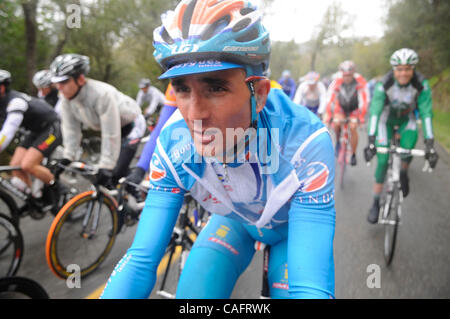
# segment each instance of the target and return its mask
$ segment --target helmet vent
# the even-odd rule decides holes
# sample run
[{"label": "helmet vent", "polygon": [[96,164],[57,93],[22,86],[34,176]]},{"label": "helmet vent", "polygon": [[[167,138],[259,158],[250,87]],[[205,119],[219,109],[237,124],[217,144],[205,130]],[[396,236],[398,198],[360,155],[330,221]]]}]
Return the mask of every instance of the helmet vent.
[{"label": "helmet vent", "polygon": [[174,44],[174,41],[167,31],[166,28],[163,27],[161,32],[161,36],[163,40],[169,44]]},{"label": "helmet vent", "polygon": [[240,21],[233,27],[232,31],[234,32],[238,32],[244,29],[249,26],[252,20],[250,18],[246,18]]},{"label": "helmet vent", "polygon": [[250,30],[244,35],[243,36],[236,39],[237,42],[249,42],[254,40],[258,38],[259,34],[259,30],[255,27]]},{"label": "helmet vent", "polygon": [[229,15],[227,15],[218,20],[208,27],[202,35],[201,39],[204,41],[209,39],[220,32],[221,31],[230,23],[231,19]]},{"label": "helmet vent", "polygon": [[255,11],[255,9],[254,8],[250,8],[246,7],[248,8],[243,8],[240,10],[240,14],[243,16],[244,16],[250,13]]},{"label": "helmet vent", "polygon": [[184,39],[188,39],[189,33],[189,31],[191,24],[193,13],[197,3],[197,0],[192,0],[188,5],[185,12],[183,16],[182,25],[182,36]]}]

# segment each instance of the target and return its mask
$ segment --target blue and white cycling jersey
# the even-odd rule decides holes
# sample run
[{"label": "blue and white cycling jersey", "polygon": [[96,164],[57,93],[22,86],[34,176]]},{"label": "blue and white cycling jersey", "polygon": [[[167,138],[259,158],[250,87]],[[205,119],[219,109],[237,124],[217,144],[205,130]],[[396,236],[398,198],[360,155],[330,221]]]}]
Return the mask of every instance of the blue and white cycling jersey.
[{"label": "blue and white cycling jersey", "polygon": [[[287,240],[287,264],[289,275],[289,291],[290,297],[323,298],[334,297],[334,272],[333,243],[335,223],[334,192],[334,155],[332,143],[327,129],[313,113],[296,105],[279,89],[271,89],[265,108],[258,115],[258,135],[246,149],[246,162],[223,165],[215,160],[206,160],[197,153],[187,126],[178,109],[172,116],[161,131],[151,163],[150,190],[133,245],[115,269],[103,294],[102,298],[147,298],[155,283],[156,269],[167,245],[185,192],[189,191],[194,198],[208,211],[239,223],[250,233],[254,234],[253,239],[272,245],[270,232],[283,229],[283,240]],[[239,255],[240,250],[229,244],[222,244],[235,255]]]}]

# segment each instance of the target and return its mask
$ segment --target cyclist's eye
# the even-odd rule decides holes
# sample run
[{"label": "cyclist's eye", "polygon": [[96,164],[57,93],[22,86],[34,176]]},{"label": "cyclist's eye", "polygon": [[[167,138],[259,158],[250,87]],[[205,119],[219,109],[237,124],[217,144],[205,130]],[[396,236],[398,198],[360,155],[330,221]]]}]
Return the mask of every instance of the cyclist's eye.
[{"label": "cyclist's eye", "polygon": [[177,85],[175,86],[175,85],[173,86],[176,94],[184,93],[188,93],[190,90],[187,86],[183,85]]},{"label": "cyclist's eye", "polygon": [[228,90],[224,87],[222,86],[218,86],[214,85],[216,86],[211,86],[209,87],[209,91],[213,93],[219,93],[227,91]]}]

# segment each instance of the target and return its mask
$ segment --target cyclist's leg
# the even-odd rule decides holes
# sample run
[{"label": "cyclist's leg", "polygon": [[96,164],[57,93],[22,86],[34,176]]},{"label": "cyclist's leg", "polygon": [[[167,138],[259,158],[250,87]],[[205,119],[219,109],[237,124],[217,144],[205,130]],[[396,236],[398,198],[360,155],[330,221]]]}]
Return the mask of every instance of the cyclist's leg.
[{"label": "cyclist's leg", "polygon": [[341,125],[341,121],[345,120],[345,115],[343,112],[339,112],[339,109],[335,109],[335,111],[333,115],[333,124],[335,133],[336,141],[335,151],[335,155],[338,156],[339,151],[340,147],[340,143]]},{"label": "cyclist's leg", "polygon": [[349,127],[351,136],[350,138],[350,142],[352,150],[352,154],[356,154],[359,136],[358,135],[358,121],[357,123],[358,117],[358,110],[351,113],[348,118],[349,118]]},{"label": "cyclist's leg", "polygon": [[237,280],[249,264],[254,254],[254,240],[248,233],[242,224],[229,218],[217,215],[213,215],[208,223],[199,235],[195,242],[193,247],[190,252],[179,281],[176,297],[183,299],[222,299],[229,298]]},{"label": "cyclist's leg", "polygon": [[133,159],[136,152],[139,144],[137,140],[124,139],[121,146],[120,154],[115,167],[113,171],[113,183],[116,184],[119,179],[127,175],[130,163]]},{"label": "cyclist's leg", "polygon": [[289,289],[288,282],[287,252],[287,239],[286,239],[270,247],[269,264],[268,274],[270,289],[270,298],[275,299],[286,299],[290,298],[288,290]]},{"label": "cyclist's leg", "polygon": [[[400,147],[407,149],[414,149],[417,143],[418,137],[418,132],[417,123],[414,114],[411,114],[409,120],[404,122],[400,127],[399,134],[400,132]],[[403,168],[407,168],[412,161],[413,157],[411,156],[407,156],[402,158],[402,162],[404,163]]]},{"label": "cyclist's leg", "polygon": [[[417,143],[418,137],[417,122],[416,122],[414,114],[410,114],[409,121],[405,121],[400,127],[399,134],[400,132],[400,147],[407,149],[413,149]],[[409,180],[407,172],[410,164],[414,158],[411,156],[403,156],[400,174],[400,182],[402,190],[403,196],[407,197],[409,193]]]},{"label": "cyclist's leg", "polygon": [[31,147],[29,147],[21,161],[22,170],[41,180],[46,184],[48,184],[54,180],[54,176],[48,168],[42,165],[41,165],[43,158],[47,157],[48,158],[58,145],[62,144],[62,135],[59,126],[59,122],[55,122],[42,131],[32,143]]},{"label": "cyclist's leg", "polygon": [[[393,125],[387,121],[387,112],[384,112],[380,118],[378,127],[376,143],[376,147],[389,147],[393,132]],[[377,165],[375,173],[375,178],[376,184],[381,185],[381,188],[384,183],[385,178],[388,167],[389,154],[377,153]]]},{"label": "cyclist's leg", "polygon": [[[369,212],[368,221],[373,224],[377,222],[379,213],[380,203],[380,197],[382,192],[386,174],[388,168],[389,154],[377,153],[377,166],[375,172],[375,183],[373,189],[373,196],[374,198],[372,206]],[[385,111],[380,118],[377,133],[376,147],[389,147],[392,134],[393,134],[393,127],[387,123],[387,111]]]},{"label": "cyclist's leg", "polygon": [[[26,148],[21,146],[17,146],[12,157],[10,161],[10,165],[13,166],[21,166],[21,162],[25,155],[27,151],[27,149]],[[12,171],[12,175],[17,177],[21,179],[24,183],[26,183],[28,187],[31,187],[31,180],[29,175],[23,171],[22,170]]]}]

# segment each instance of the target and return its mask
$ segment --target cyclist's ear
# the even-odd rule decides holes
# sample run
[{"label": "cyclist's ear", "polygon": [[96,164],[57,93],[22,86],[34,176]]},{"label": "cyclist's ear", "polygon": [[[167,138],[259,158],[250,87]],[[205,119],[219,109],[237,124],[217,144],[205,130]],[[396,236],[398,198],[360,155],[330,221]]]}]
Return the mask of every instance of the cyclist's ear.
[{"label": "cyclist's ear", "polygon": [[270,85],[270,80],[266,79],[262,79],[258,81],[255,81],[255,95],[257,104],[256,109],[257,113],[261,112],[265,105],[267,100],[267,97],[270,91],[271,86]]}]

